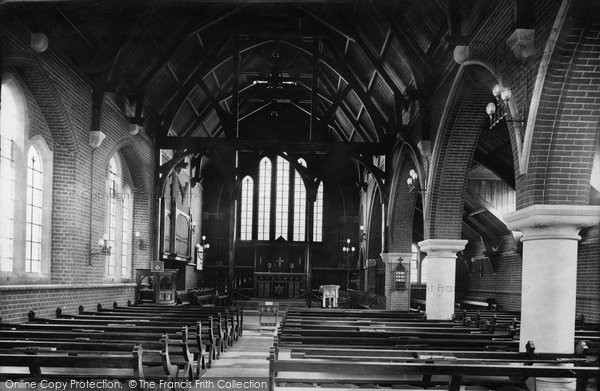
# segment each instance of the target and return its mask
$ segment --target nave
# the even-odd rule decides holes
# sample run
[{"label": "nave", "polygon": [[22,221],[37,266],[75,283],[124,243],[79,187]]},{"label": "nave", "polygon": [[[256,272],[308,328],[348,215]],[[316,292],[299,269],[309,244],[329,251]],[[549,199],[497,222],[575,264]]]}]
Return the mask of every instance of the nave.
[{"label": "nave", "polygon": [[574,354],[536,353],[535,341],[528,341],[526,352],[519,352],[519,314],[490,311],[457,311],[451,321],[431,321],[422,311],[396,312],[381,310],[359,310],[288,308],[275,327],[259,323],[251,310],[243,311],[242,307],[201,307],[190,305],[171,307],[144,305],[119,306],[114,302],[112,308],[104,308],[99,304],[93,312],[81,307],[77,314],[66,314],[58,307],[55,318],[39,318],[31,311],[28,322],[19,324],[0,324],[0,356],[1,380],[30,383],[32,379],[53,381],[99,379],[108,385],[118,381],[132,389],[153,389],[150,382],[170,390],[196,389],[218,382],[229,385],[233,381],[248,382],[253,389],[284,390],[298,391],[312,389],[378,389],[509,390],[570,389],[580,391],[597,389],[599,375],[600,329],[597,324],[578,323]]},{"label": "nave", "polygon": [[[37,382],[69,375],[75,380],[103,379],[146,388],[139,380],[199,380],[257,372],[269,388],[399,388],[560,390],[597,388],[600,293],[600,1],[592,0],[0,0],[0,323],[3,388],[17,378]],[[280,315],[277,328],[260,322],[275,311]]]}]

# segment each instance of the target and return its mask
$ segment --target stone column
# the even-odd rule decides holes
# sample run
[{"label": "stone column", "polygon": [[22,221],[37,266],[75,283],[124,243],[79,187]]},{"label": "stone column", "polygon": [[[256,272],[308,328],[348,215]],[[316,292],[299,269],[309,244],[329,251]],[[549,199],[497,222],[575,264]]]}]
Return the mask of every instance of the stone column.
[{"label": "stone column", "polygon": [[428,319],[439,320],[450,320],[454,314],[455,292],[456,253],[464,249],[468,240],[428,239],[418,243],[421,251],[426,252],[427,256],[423,260],[427,275],[426,304],[426,313]]},{"label": "stone column", "polygon": [[600,221],[600,206],[544,205],[534,205],[509,214],[504,217],[509,229],[522,232],[523,256],[520,345],[520,351],[524,352],[527,341],[534,341],[538,353],[574,353],[574,339],[577,273],[577,254],[578,242],[581,238],[578,234],[581,228],[596,224]]},{"label": "stone column", "polygon": [[[386,266],[385,273],[385,284],[386,310],[408,311],[410,308],[410,260],[413,253],[381,253],[382,259]],[[394,274],[397,266],[402,264],[406,271],[406,291],[395,290],[395,278]]]}]

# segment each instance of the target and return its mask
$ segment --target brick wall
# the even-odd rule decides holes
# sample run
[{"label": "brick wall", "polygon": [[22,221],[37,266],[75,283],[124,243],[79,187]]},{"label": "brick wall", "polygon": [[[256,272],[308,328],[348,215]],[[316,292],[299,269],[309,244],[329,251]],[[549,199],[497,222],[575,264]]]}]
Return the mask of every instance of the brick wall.
[{"label": "brick wall", "polygon": [[[512,237],[505,237],[500,248],[496,274],[494,274],[490,263],[479,261],[472,266],[471,274],[469,275],[463,263],[457,262],[457,299],[467,296],[496,298],[498,304],[503,310],[514,311],[519,311],[521,306],[522,262],[519,254],[515,251]],[[600,254],[599,227],[586,229],[581,232],[582,239],[578,247],[577,293],[576,312],[585,315],[586,321],[599,322],[600,310]],[[483,249],[470,248],[471,252],[479,252]],[[480,276],[480,269],[483,265],[483,276]]]},{"label": "brick wall", "polygon": [[[8,19],[5,26],[2,43],[3,71],[12,73],[21,83],[27,103],[29,136],[38,134],[44,137],[53,153],[52,219],[50,285],[38,286],[10,286],[10,279],[3,278],[0,287],[0,316],[6,321],[24,320],[28,311],[33,309],[43,316],[52,315],[57,305],[65,307],[65,311],[74,311],[80,304],[90,308],[100,302],[107,305],[116,300],[122,304],[134,296],[133,278],[120,280],[106,277],[104,257],[95,256],[90,259],[90,243],[95,244],[105,231],[106,185],[106,173],[109,161],[114,153],[118,153],[123,164],[124,181],[130,184],[135,195],[133,232],[140,231],[140,238],[146,245],[141,247],[134,245],[132,257],[133,268],[148,268],[151,255],[153,209],[154,149],[151,141],[143,135],[133,136],[128,135],[128,124],[122,112],[112,98],[106,98],[100,128],[107,136],[100,148],[94,151],[89,145],[89,133],[91,121],[91,87],[87,80],[73,71],[74,67],[51,47],[45,53],[35,54],[29,47],[29,33],[24,26]],[[132,237],[130,243],[139,242]]]},{"label": "brick wall", "polygon": [[0,299],[2,303],[1,320],[7,323],[14,323],[27,321],[27,313],[33,310],[38,318],[55,318],[55,311],[58,306],[67,314],[76,314],[80,305],[89,311],[94,311],[99,302],[105,307],[110,307],[115,300],[120,305],[126,305],[128,299],[133,301],[135,288],[134,284],[94,285],[82,285],[76,284],[68,286],[60,285],[18,286],[0,286]]}]

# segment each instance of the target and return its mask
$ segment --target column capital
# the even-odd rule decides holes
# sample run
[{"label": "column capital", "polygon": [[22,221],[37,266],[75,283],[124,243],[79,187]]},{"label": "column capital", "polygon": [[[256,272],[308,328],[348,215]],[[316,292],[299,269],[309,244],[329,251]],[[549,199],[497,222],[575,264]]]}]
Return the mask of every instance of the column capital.
[{"label": "column capital", "polygon": [[508,214],[504,216],[507,226],[510,230],[523,232],[522,241],[534,240],[555,239],[580,240],[581,238],[578,234],[580,229],[596,224],[600,221],[600,206],[555,205],[544,205],[540,204],[530,206],[520,210]]},{"label": "column capital", "polygon": [[381,253],[380,255],[383,261],[386,265],[390,263],[392,264],[397,263],[401,263],[401,260],[407,262],[405,261],[410,261],[411,257],[412,257],[412,253],[404,253],[388,252],[386,253]]},{"label": "column capital", "polygon": [[466,240],[442,239],[427,239],[418,243],[419,247],[422,252],[426,252],[428,257],[456,258],[456,253],[464,249],[468,241]]}]

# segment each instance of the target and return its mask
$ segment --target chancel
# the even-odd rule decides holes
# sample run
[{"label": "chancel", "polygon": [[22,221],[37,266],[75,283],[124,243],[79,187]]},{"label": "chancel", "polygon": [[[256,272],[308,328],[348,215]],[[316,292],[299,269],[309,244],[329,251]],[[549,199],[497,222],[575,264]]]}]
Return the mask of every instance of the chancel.
[{"label": "chancel", "polygon": [[[268,378],[260,389],[388,389],[597,390],[600,342],[600,2],[596,0],[394,0],[104,0],[0,0],[0,381],[73,378],[114,379],[123,385],[142,378],[199,380],[223,377]],[[275,321],[261,322],[264,314],[277,314]]]}]

